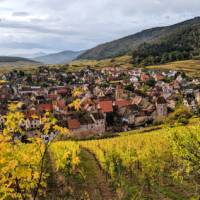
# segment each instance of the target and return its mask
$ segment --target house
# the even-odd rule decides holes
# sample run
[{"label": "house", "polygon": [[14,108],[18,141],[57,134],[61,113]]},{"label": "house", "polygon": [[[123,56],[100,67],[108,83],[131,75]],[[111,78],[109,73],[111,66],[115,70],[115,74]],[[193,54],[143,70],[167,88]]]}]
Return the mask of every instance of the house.
[{"label": "house", "polygon": [[67,108],[65,104],[65,103],[64,99],[57,99],[57,100],[53,102],[53,110],[57,112],[64,112]]},{"label": "house", "polygon": [[194,93],[196,102],[198,103],[199,106],[200,104],[200,91],[198,90],[197,89]]},{"label": "house", "polygon": [[189,93],[189,90],[186,90],[184,98],[183,103],[186,107],[195,112],[197,111],[197,105],[195,100],[195,96],[193,92]]},{"label": "house", "polygon": [[166,102],[169,104],[167,104],[170,109],[174,110],[176,107],[177,102],[175,100],[171,99]]},{"label": "house", "polygon": [[113,102],[108,100],[104,100],[106,101],[100,101],[98,105],[97,106],[98,109],[104,113],[109,113],[113,112]]},{"label": "house", "polygon": [[38,118],[27,118],[25,122],[26,124],[26,130],[31,129],[35,129],[33,130],[41,128],[42,123],[40,119]]},{"label": "house", "polygon": [[130,105],[130,101],[125,99],[119,99],[115,101],[114,104],[116,106],[119,108],[126,107],[129,105]]},{"label": "house", "polygon": [[122,121],[124,121],[128,123],[130,125],[135,125],[135,123],[136,115],[137,115],[139,111],[139,107],[135,104],[131,105],[130,105],[125,108],[125,113],[124,111]]},{"label": "house", "polygon": [[150,78],[151,77],[147,74],[141,74],[140,79],[142,82],[145,82],[149,80]]},{"label": "house", "polygon": [[156,81],[160,81],[164,80],[165,77],[161,74],[158,73],[153,76],[155,80]]},{"label": "house", "polygon": [[130,104],[130,101],[123,99],[118,99],[120,100],[116,100],[113,104],[115,108],[115,110],[118,116],[122,116],[120,117],[124,116],[125,112],[126,112],[127,108]]},{"label": "house", "polygon": [[120,84],[118,85],[117,86],[115,92],[115,99],[122,99],[124,95],[124,91],[123,86],[124,85]]},{"label": "house", "polygon": [[135,127],[142,126],[146,126],[148,123],[150,119],[151,121],[151,117],[147,116],[145,116],[142,114],[143,115],[139,115],[135,117],[134,125]]},{"label": "house", "polygon": [[135,76],[134,76],[130,78],[130,81],[133,83],[137,83],[139,80],[139,78]]},{"label": "house", "polygon": [[183,78],[181,74],[177,76],[176,81],[178,81],[180,84],[183,80]]},{"label": "house", "polygon": [[53,105],[50,103],[45,103],[43,104],[39,104],[37,108],[39,112],[53,112]]},{"label": "house", "polygon": [[157,118],[162,117],[166,117],[168,113],[167,104],[167,103],[164,97],[160,96],[162,97],[158,97],[156,104]]},{"label": "house", "polygon": [[78,118],[72,118],[67,120],[67,126],[72,135],[79,138],[92,136],[97,135],[101,135],[106,132],[104,131],[106,130],[105,119],[102,113],[92,113],[90,114],[86,114]]},{"label": "house", "polygon": [[137,96],[137,94],[135,97],[131,99],[131,104],[134,104],[139,105],[142,101],[142,97],[141,96]]}]

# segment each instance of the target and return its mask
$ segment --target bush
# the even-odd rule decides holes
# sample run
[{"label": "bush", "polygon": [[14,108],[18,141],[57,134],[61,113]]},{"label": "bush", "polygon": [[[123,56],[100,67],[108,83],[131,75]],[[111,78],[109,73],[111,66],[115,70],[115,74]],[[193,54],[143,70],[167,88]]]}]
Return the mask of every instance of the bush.
[{"label": "bush", "polygon": [[178,119],[178,123],[185,125],[187,125],[189,123],[189,119],[185,118],[186,117],[182,117]]},{"label": "bush", "polygon": [[153,125],[156,126],[162,125],[164,121],[165,120],[161,118],[159,119],[154,120]]},{"label": "bush", "polygon": [[183,124],[188,124],[189,120],[189,118],[193,117],[192,116],[191,112],[183,105],[180,105],[174,112],[169,115],[166,121],[167,123],[172,124],[176,123],[177,122]]}]

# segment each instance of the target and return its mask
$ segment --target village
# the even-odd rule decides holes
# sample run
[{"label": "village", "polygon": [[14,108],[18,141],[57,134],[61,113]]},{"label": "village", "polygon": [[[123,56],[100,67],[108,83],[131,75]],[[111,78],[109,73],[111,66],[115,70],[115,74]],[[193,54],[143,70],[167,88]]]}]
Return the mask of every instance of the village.
[{"label": "village", "polygon": [[93,136],[99,136],[111,133],[131,130],[140,127],[145,127],[153,124],[158,121],[166,118],[169,113],[173,112],[178,104],[182,103],[193,113],[199,113],[198,105],[200,104],[200,80],[190,78],[181,72],[173,71],[165,71],[165,72],[135,68],[127,70],[117,67],[109,67],[99,70],[95,70],[88,67],[77,72],[67,72],[61,68],[52,68],[44,66],[38,68],[34,73],[30,73],[21,71],[13,71],[1,75],[0,94],[0,126],[2,130],[4,126],[4,116],[8,111],[8,104],[16,102],[22,102],[20,110],[24,115],[26,120],[21,125],[27,132],[36,133],[43,126],[41,118],[46,112],[51,113],[58,121],[59,125],[68,128],[73,135],[78,138],[87,138]]}]

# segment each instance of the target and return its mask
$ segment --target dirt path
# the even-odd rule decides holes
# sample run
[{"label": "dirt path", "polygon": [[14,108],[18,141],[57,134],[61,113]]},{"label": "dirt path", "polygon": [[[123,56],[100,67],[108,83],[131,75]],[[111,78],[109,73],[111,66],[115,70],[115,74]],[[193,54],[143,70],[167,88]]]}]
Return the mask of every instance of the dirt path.
[{"label": "dirt path", "polygon": [[45,200],[67,200],[76,199],[71,196],[71,187],[68,180],[63,173],[57,172],[55,168],[54,162],[49,152],[48,153],[46,159],[46,166],[47,172],[49,175],[47,179],[47,190]]},{"label": "dirt path", "polygon": [[61,173],[55,170],[54,162],[49,152],[46,158],[47,159],[46,166],[47,172],[49,173],[49,177],[47,179],[47,193],[45,198],[40,198],[40,200],[70,200],[114,200],[114,194],[107,181],[105,176],[99,166],[93,154],[85,149],[81,149],[80,156],[81,163],[80,164],[80,172],[76,175],[69,179],[68,179]]},{"label": "dirt path", "polygon": [[82,164],[81,164],[84,170],[84,171],[87,187],[88,192],[91,200],[99,200],[97,199],[104,200],[113,200],[115,195],[114,194],[107,181],[105,176],[99,166],[93,154],[88,151],[85,149],[81,149],[81,153],[80,156]]},{"label": "dirt path", "polygon": [[47,169],[46,167],[48,174],[49,172],[49,177],[47,179],[47,196],[46,198],[50,200],[50,199],[54,200],[52,199],[56,199],[56,194],[58,193],[57,188],[58,188],[56,179],[56,175],[55,175],[56,173],[53,167],[53,164],[49,153],[48,151],[46,165]]}]

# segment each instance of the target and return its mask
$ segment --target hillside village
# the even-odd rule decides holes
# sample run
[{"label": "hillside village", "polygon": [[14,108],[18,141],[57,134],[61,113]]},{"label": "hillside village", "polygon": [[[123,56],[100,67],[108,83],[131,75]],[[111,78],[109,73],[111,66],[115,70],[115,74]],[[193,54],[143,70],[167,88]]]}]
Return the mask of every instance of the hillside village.
[{"label": "hillside village", "polygon": [[62,127],[67,127],[74,136],[78,138],[83,138],[93,136],[98,136],[107,133],[126,131],[139,127],[147,126],[167,117],[169,113],[174,111],[177,105],[182,102],[191,112],[198,113],[198,106],[200,103],[200,79],[192,79],[188,77],[183,73],[175,71],[167,71],[163,72],[138,68],[126,70],[116,67],[108,67],[101,70],[95,70],[88,67],[78,72],[67,72],[63,69],[40,67],[33,73],[19,71],[14,71],[1,75],[0,96],[0,127],[4,128],[4,120],[3,116],[8,112],[8,104],[15,102],[22,102],[20,110],[24,113],[26,120],[19,125],[30,134],[36,134],[43,126],[41,118],[46,112],[52,113]]}]

